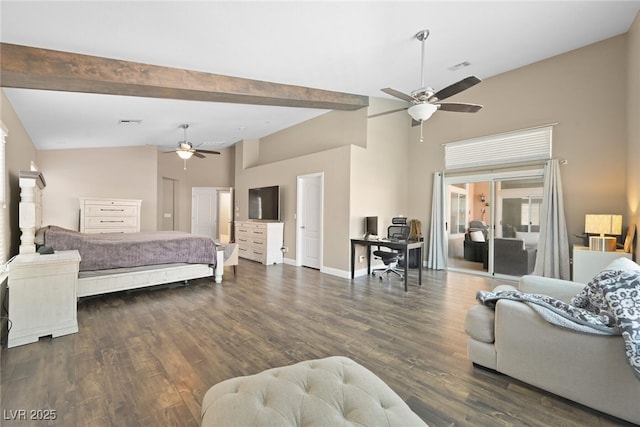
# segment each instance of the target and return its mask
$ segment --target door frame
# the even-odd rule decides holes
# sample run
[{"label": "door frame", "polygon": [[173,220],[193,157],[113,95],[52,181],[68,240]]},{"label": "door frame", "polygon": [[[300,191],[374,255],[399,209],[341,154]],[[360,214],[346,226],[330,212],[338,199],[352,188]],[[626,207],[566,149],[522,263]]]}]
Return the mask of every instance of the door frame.
[{"label": "door frame", "polygon": [[303,266],[303,233],[300,231],[304,221],[303,215],[304,209],[304,186],[305,180],[314,179],[318,179],[320,186],[320,198],[319,203],[321,214],[319,228],[320,228],[319,237],[319,255],[320,271],[323,271],[324,262],[323,258],[324,240],[324,172],[317,172],[319,173],[314,173],[297,176],[297,190],[296,225],[296,251],[295,266]]}]

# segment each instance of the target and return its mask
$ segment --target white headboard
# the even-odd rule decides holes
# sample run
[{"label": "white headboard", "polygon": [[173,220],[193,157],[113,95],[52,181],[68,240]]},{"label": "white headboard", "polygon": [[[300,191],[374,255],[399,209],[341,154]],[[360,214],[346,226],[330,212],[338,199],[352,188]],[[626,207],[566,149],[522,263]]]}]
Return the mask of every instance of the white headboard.
[{"label": "white headboard", "polygon": [[42,209],[41,196],[41,191],[46,185],[44,178],[40,171],[19,171],[19,185],[21,190],[19,208],[19,225],[21,232],[21,237],[19,251],[20,254],[36,253],[35,236],[36,231],[41,227],[42,220],[41,207]]}]

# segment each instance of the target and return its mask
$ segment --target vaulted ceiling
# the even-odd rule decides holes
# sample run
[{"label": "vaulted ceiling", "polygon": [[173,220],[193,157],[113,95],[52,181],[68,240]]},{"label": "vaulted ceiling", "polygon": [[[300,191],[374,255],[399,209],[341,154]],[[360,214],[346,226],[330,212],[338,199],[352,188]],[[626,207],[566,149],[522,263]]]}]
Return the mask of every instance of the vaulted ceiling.
[{"label": "vaulted ceiling", "polygon": [[[289,97],[288,88],[315,102],[317,95],[338,92],[360,102],[368,96],[389,98],[379,90],[388,86],[408,93],[420,87],[420,44],[413,36],[424,28],[431,32],[426,44],[426,83],[438,90],[471,74],[483,79],[626,32],[640,9],[640,1],[538,1],[530,2],[438,1],[404,2],[389,1],[301,2],[239,1],[209,2],[170,1],[32,2],[2,0],[0,4],[0,40],[4,43],[91,56],[129,63],[151,64],[149,68],[182,70],[247,79],[251,95],[262,84]],[[158,90],[157,94],[128,92],[136,97],[98,89],[109,79],[96,68],[97,74],[78,93],[71,83],[79,84],[79,78],[67,79],[67,87],[33,86],[50,90],[5,87],[19,75],[1,74],[0,84],[38,149],[143,145],[174,146],[182,137],[181,123],[190,124],[188,139],[204,148],[225,147],[245,138],[259,138],[338,107],[322,103],[260,102],[257,98],[227,99],[238,87],[225,88],[227,98],[196,98],[185,95],[162,96],[175,90]],[[44,72],[55,72],[51,57],[39,63]],[[457,95],[454,100],[483,103],[481,99],[466,97],[467,92]],[[141,120],[140,125],[121,125],[119,120]]]}]

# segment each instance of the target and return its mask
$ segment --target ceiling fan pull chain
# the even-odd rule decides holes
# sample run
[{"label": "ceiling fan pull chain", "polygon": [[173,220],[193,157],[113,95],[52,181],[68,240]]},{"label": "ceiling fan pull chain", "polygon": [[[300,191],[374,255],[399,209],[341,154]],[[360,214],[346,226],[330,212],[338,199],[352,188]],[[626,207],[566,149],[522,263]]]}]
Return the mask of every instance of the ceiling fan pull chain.
[{"label": "ceiling fan pull chain", "polygon": [[420,137],[419,142],[422,143],[424,142],[423,133],[423,122],[425,121],[421,121],[420,124]]}]

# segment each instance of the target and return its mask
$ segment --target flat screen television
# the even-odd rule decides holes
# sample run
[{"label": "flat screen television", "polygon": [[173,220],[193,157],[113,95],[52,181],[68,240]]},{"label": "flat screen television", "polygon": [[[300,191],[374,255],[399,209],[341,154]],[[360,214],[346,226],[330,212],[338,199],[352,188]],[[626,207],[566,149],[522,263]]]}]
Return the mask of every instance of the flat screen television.
[{"label": "flat screen television", "polygon": [[280,221],[280,191],[279,186],[268,186],[270,187],[250,188],[249,191],[249,207],[248,218],[255,220],[263,220]]}]

